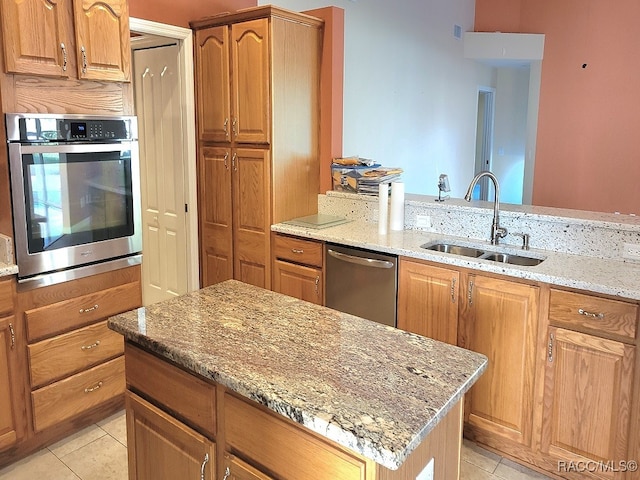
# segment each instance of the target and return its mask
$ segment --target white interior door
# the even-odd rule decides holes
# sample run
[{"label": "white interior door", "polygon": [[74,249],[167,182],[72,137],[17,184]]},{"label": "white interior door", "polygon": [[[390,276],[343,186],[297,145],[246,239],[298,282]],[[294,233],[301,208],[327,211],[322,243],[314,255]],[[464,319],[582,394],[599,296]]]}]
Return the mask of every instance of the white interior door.
[{"label": "white interior door", "polygon": [[188,289],[187,234],[184,168],[184,157],[182,143],[182,109],[180,103],[180,81],[177,45],[171,45],[134,51],[134,79],[136,110],[139,123],[143,228],[143,303],[146,305],[186,293]]}]

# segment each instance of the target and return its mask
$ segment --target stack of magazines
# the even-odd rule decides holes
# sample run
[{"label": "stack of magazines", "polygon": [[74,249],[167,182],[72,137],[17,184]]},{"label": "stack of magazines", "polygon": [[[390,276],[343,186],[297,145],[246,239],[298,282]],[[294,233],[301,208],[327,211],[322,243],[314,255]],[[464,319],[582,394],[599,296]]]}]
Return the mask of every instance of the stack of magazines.
[{"label": "stack of magazines", "polygon": [[368,195],[378,195],[380,184],[389,183],[399,180],[403,171],[399,168],[388,167],[384,167],[378,164],[374,164],[369,166],[361,165],[355,165],[347,166],[334,163],[332,166],[332,173],[333,189],[337,191],[342,191]]},{"label": "stack of magazines", "polygon": [[390,183],[395,181],[399,181],[403,170],[399,168],[385,167],[381,166],[364,172],[361,178],[359,179],[356,193],[368,195],[378,195],[380,184]]}]

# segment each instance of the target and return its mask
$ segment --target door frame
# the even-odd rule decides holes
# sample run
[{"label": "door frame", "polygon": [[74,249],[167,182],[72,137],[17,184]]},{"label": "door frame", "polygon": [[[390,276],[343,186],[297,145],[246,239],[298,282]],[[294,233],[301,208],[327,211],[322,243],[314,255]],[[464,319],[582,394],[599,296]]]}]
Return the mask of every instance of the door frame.
[{"label": "door frame", "polygon": [[[474,175],[487,170],[492,171],[493,161],[493,141],[494,135],[495,103],[496,89],[492,87],[478,86],[477,93],[478,103],[477,110],[476,143],[477,148],[474,169]],[[483,177],[479,183],[480,188],[479,197],[480,200],[488,200],[490,186],[487,178]],[[481,110],[481,101],[485,105]],[[488,165],[484,164],[488,161]]]},{"label": "door frame", "polygon": [[195,106],[194,71],[193,40],[193,33],[190,29],[137,18],[130,18],[130,32],[165,37],[176,41],[179,50],[178,59],[181,70],[181,102],[183,110],[183,119],[182,134],[183,140],[185,193],[188,210],[186,214],[187,246],[187,273],[188,291],[200,289],[199,270],[197,191],[196,147]]}]

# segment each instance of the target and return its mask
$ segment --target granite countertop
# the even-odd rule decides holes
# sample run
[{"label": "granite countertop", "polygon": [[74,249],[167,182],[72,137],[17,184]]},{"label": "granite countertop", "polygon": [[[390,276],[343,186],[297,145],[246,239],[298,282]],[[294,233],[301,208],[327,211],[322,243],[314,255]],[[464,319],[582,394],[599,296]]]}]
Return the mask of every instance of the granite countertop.
[{"label": "granite countertop", "polygon": [[13,264],[9,264],[2,262],[0,262],[0,277],[8,276],[17,274],[18,273],[18,269],[17,265]]},{"label": "granite countertop", "polygon": [[[271,226],[272,231],[388,253],[462,267],[561,286],[574,288],[634,300],[640,300],[640,263],[560,253],[546,250],[531,249],[527,251],[509,246],[495,246],[486,241],[477,241],[418,230],[389,231],[386,235],[379,235],[376,223],[355,221],[321,230],[298,227],[282,223]],[[452,241],[458,244],[472,246],[494,251],[506,252],[545,259],[537,266],[518,266],[423,249],[421,245],[437,241]]]},{"label": "granite countertop", "polygon": [[111,317],[108,323],[110,328],[124,335],[126,339],[257,402],[390,469],[396,469],[419,444],[480,376],[487,366],[486,357],[476,353],[236,281],[230,280],[177,298]]}]

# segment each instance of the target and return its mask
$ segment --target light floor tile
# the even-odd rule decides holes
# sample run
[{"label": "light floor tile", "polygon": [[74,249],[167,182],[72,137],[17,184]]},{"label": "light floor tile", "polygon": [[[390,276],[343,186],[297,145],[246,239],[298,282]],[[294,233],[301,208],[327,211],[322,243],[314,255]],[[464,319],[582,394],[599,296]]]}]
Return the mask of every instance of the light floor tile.
[{"label": "light floor tile", "polygon": [[127,449],[119,442],[110,436],[106,435],[91,443],[61,458],[64,463],[83,480],[128,480],[127,455]]},{"label": "light floor tile", "polygon": [[496,478],[508,480],[545,480],[551,478],[521,465],[510,460],[503,458],[494,473]]},{"label": "light floor tile", "polygon": [[126,422],[126,415],[124,410],[123,410],[99,422],[98,425],[106,432],[125,446],[127,445]]},{"label": "light floor tile", "polygon": [[61,480],[79,480],[78,476],[46,448],[36,453],[1,470],[0,471],[0,480],[36,480],[40,479]]},{"label": "light floor tile", "polygon": [[462,452],[461,456],[463,460],[484,470],[490,473],[494,472],[500,462],[501,458],[500,456],[494,453],[480,447],[474,443],[466,439],[463,439]]},{"label": "light floor tile", "polygon": [[50,446],[49,449],[56,457],[60,458],[74,451],[87,445],[107,434],[105,431],[96,425],[92,425],[77,432]]},{"label": "light floor tile", "polygon": [[483,469],[477,466],[463,460],[460,465],[460,480],[496,480],[497,478],[490,473]]}]

